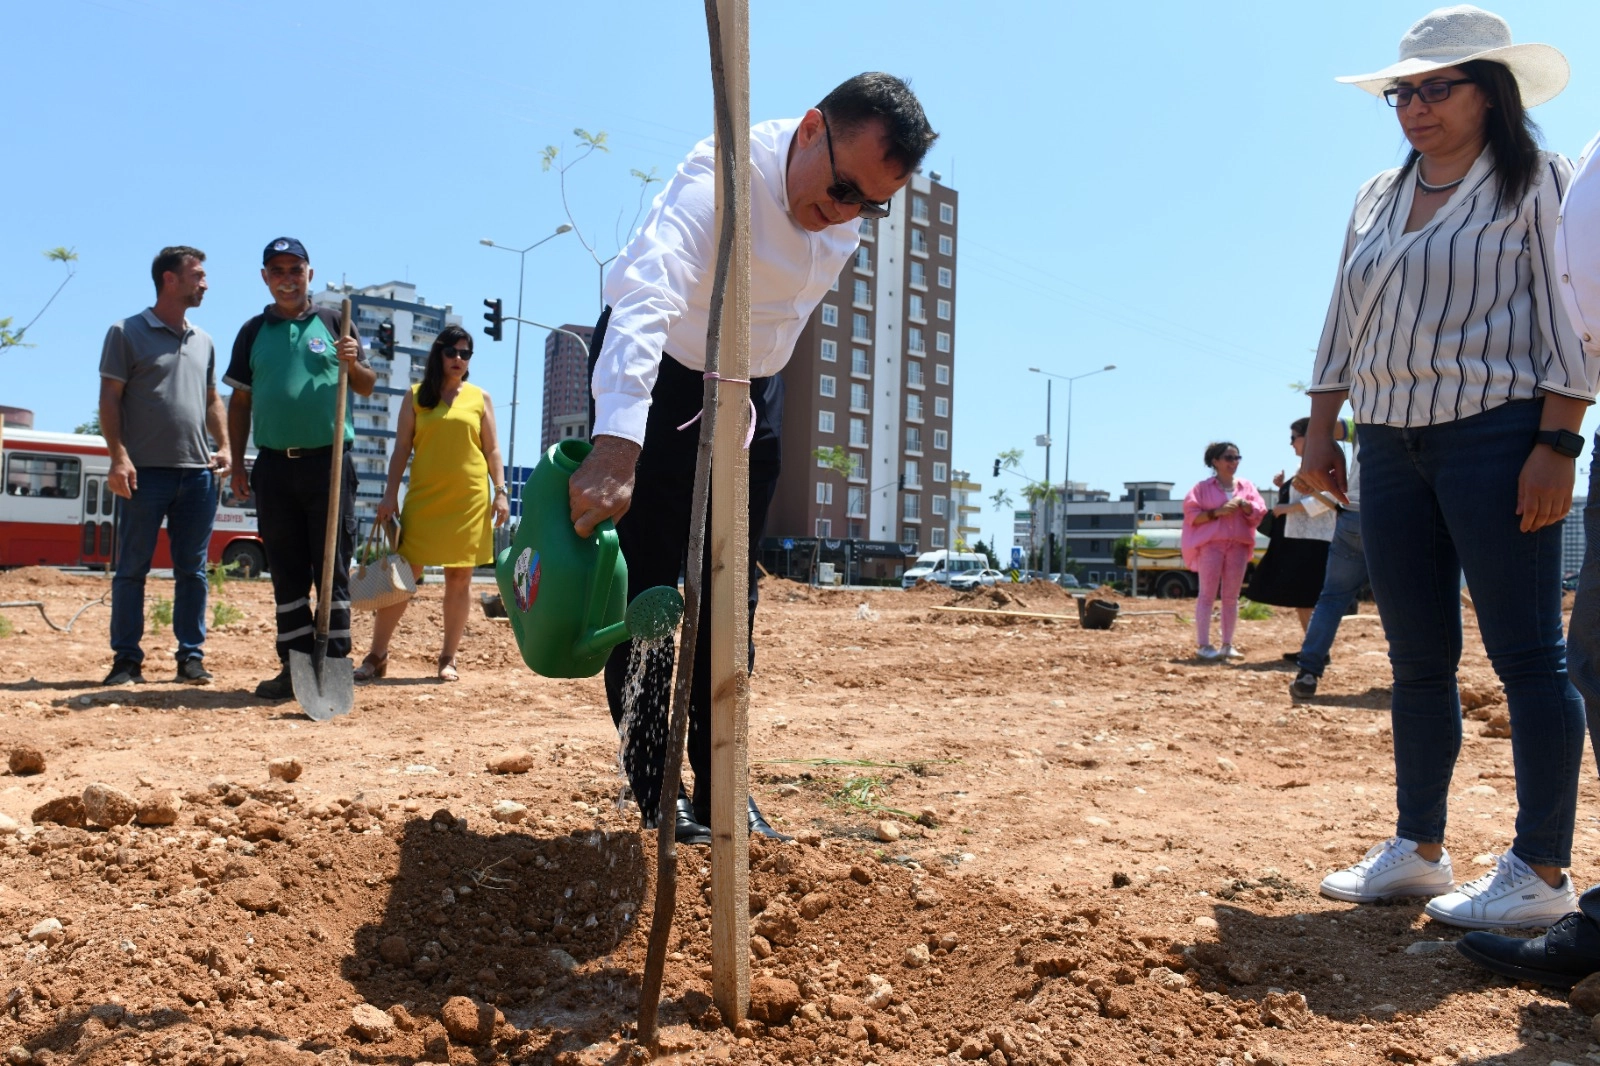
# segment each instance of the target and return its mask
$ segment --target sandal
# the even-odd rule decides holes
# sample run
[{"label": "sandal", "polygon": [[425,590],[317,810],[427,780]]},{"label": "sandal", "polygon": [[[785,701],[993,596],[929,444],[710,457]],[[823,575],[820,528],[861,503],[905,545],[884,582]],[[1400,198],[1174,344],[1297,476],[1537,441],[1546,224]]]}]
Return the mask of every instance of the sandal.
[{"label": "sandal", "polygon": [[439,680],[447,682],[455,682],[460,680],[460,676],[454,664],[453,657],[448,658],[441,656],[438,660],[437,676]]},{"label": "sandal", "polygon": [[386,677],[388,653],[379,656],[369,652],[360,665],[353,673],[354,681],[363,682]]}]

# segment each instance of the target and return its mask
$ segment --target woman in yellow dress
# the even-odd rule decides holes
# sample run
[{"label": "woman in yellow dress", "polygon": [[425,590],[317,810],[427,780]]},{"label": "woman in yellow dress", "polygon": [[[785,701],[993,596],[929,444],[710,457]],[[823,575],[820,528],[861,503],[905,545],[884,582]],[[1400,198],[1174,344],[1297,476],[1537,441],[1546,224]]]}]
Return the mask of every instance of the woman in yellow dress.
[{"label": "woman in yellow dress", "polygon": [[[410,563],[419,582],[424,566],[442,566],[445,574],[444,637],[436,674],[441,681],[459,681],[455,660],[470,608],[470,582],[473,568],[492,562],[493,528],[508,521],[509,504],[490,397],[482,388],[466,383],[474,346],[470,333],[454,324],[441,331],[431,348],[422,381],[415,386],[400,415],[385,494],[377,508],[377,522],[387,522],[399,512],[401,531],[399,551]],[[356,680],[365,681],[386,676],[389,643],[407,606],[403,603],[377,611],[372,647],[355,673]],[[399,486],[409,459],[412,470],[403,509],[398,502]]]}]

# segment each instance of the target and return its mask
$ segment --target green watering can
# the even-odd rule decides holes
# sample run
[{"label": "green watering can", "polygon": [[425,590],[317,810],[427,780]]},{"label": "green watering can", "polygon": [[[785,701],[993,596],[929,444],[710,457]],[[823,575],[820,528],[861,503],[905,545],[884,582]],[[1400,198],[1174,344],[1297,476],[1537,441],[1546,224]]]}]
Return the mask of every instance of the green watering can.
[{"label": "green watering can", "polygon": [[568,480],[592,448],[588,442],[569,438],[553,445],[546,451],[522,488],[522,519],[510,546],[497,556],[495,572],[503,603],[524,662],[535,672],[550,678],[589,677],[601,672],[613,647],[630,639],[652,640],[670,636],[680,622],[685,605],[676,588],[659,586],[646,590],[627,604],[627,570],[613,523],[607,519],[587,538],[579,538],[570,519]]}]

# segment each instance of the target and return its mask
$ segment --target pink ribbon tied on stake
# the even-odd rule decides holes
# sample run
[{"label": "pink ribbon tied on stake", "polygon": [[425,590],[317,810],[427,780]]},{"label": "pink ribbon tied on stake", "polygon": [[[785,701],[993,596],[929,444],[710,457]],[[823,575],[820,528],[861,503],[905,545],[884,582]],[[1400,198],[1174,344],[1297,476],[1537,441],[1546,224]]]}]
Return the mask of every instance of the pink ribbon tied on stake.
[{"label": "pink ribbon tied on stake", "polygon": [[[750,418],[743,449],[748,450],[753,440],[757,415],[753,399],[747,396]],[[749,379],[737,379],[722,376],[715,372],[705,372],[702,380],[718,380],[723,382],[749,385],[753,382]],[[685,430],[700,420],[705,412],[703,408],[689,420],[677,427],[679,431]]]}]

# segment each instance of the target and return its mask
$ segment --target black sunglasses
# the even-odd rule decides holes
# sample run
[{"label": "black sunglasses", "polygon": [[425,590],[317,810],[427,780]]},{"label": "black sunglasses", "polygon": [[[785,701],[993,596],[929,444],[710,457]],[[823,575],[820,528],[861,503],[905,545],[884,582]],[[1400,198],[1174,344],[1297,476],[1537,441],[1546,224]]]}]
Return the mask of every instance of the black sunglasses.
[{"label": "black sunglasses", "polygon": [[442,354],[446,356],[454,356],[465,361],[470,361],[473,355],[472,349],[463,350],[452,346],[442,350]]},{"label": "black sunglasses", "polygon": [[822,115],[830,162],[830,168],[834,181],[826,190],[829,197],[840,204],[859,207],[859,216],[869,218],[883,218],[888,216],[892,199],[880,202],[869,199],[851,182],[840,179],[837,173],[831,136],[826,115]]},{"label": "black sunglasses", "polygon": [[1448,99],[1454,86],[1470,84],[1474,84],[1473,79],[1464,79],[1428,81],[1417,87],[1399,86],[1386,89],[1383,94],[1386,101],[1391,107],[1402,108],[1409,105],[1414,96],[1419,96],[1426,104],[1436,104]]},{"label": "black sunglasses", "polygon": [[1219,461],[1233,462],[1236,463],[1242,460],[1242,454],[1224,454],[1217,457]]}]

